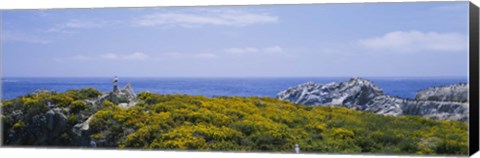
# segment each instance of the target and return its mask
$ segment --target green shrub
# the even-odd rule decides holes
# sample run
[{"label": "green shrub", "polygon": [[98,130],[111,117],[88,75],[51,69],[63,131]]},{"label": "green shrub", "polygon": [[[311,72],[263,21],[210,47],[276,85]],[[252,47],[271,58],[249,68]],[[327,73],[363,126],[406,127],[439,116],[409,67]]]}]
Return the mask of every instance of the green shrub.
[{"label": "green shrub", "polygon": [[96,98],[102,94],[101,92],[93,88],[82,88],[84,89],[76,90],[69,90],[65,92],[65,94],[77,100],[81,100],[88,99]]},{"label": "green shrub", "polygon": [[115,104],[108,100],[104,100],[102,103],[102,106],[107,107],[111,107],[115,106]]},{"label": "green shrub", "polygon": [[[101,110],[95,112],[90,122],[91,138],[108,140],[107,147],[189,150],[265,151],[294,152],[294,144],[300,144],[301,152],[370,153],[389,153],[443,155],[466,155],[468,151],[468,126],[465,122],[455,121],[442,121],[413,116],[386,116],[339,107],[322,106],[314,107],[294,104],[272,98],[252,97],[224,97],[208,98],[201,96],[173,95],[161,95],[145,92],[141,92],[138,97],[139,105],[129,108],[120,108],[108,100],[103,101]],[[80,121],[77,117],[81,116],[90,108],[85,101],[73,99],[96,96],[97,92],[89,90],[77,91],[65,92],[70,95],[59,93],[40,92],[34,95],[29,95],[12,100],[7,109],[10,111],[21,110],[28,116],[23,121],[31,119],[35,115],[43,113],[48,110],[46,106],[48,101],[54,102],[58,105],[70,107],[68,122],[70,126]],[[20,120],[8,120],[9,126],[3,126],[19,130],[26,125]],[[60,135],[61,141],[67,141],[66,135]]]},{"label": "green shrub", "polygon": [[25,123],[20,121],[21,122],[16,122],[13,126],[14,129],[18,129],[22,128],[26,126]]},{"label": "green shrub", "polygon": [[[296,105],[270,98],[221,97],[213,98],[179,95],[160,95],[144,92],[139,95],[140,102],[144,102],[141,107],[128,109],[106,108],[96,113],[92,127],[101,126],[93,134],[116,139],[119,147],[130,147],[172,149],[252,151],[279,151],[292,152],[294,144],[301,144],[301,150],[307,152],[326,152],[357,153],[361,152],[376,153],[462,154],[467,154],[468,130],[465,122],[451,121],[439,121],[417,117],[405,116],[396,117],[379,115],[337,107],[311,107],[300,105]],[[433,136],[437,137],[440,141],[435,144],[421,143],[421,141]],[[127,135],[123,134],[127,128],[137,129]],[[444,133],[452,133],[446,137]]]},{"label": "green shrub", "polygon": [[72,102],[70,106],[70,111],[73,113],[77,113],[81,111],[86,109],[87,107],[87,103],[84,103],[86,102],[79,100],[75,100],[77,101]]},{"label": "green shrub", "polygon": [[75,115],[73,114],[69,116],[68,115],[67,122],[69,125],[69,126],[73,126],[78,123],[79,123],[78,117]]}]

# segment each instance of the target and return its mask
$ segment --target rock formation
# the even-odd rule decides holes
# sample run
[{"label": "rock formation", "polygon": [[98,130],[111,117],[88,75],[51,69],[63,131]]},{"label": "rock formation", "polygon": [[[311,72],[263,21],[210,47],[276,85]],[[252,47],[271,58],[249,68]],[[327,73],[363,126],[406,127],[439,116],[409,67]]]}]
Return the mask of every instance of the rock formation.
[{"label": "rock formation", "polygon": [[447,86],[435,87],[428,88],[424,90],[418,92],[415,99],[417,100],[421,100],[442,101],[463,102],[468,102],[468,84],[464,83],[458,83],[460,84],[455,84]]},{"label": "rock formation", "polygon": [[84,122],[74,125],[71,131],[73,136],[73,139],[75,143],[75,145],[82,146],[88,146],[92,140],[91,141],[90,134],[90,129],[89,124],[91,120],[93,115],[92,115]]},{"label": "rock formation", "polygon": [[136,95],[132,88],[130,83],[128,83],[125,87],[119,90],[111,92],[105,93],[107,94],[103,96],[106,98],[102,98],[99,100],[103,100],[107,99],[111,101],[116,104],[120,104],[125,103],[129,105],[131,105],[128,103],[134,103],[136,99]]},{"label": "rock formation", "polygon": [[[128,108],[134,106],[136,103],[136,98],[137,100],[136,94],[133,90],[133,89],[130,83],[127,83],[125,87],[119,90],[115,88],[114,87],[114,91],[105,93],[95,101],[93,101],[97,104],[93,106],[101,106],[99,105],[103,103],[103,101],[108,100],[118,105],[119,107],[124,108]],[[88,146],[92,147],[96,146],[97,142],[98,141],[100,142],[98,143],[104,143],[103,140],[97,140],[93,140],[89,137],[91,133],[90,132],[89,122],[91,121],[93,115],[92,115],[85,121],[81,123],[76,124],[72,129],[72,131],[74,134],[74,140],[77,144],[75,145],[84,146]]]},{"label": "rock formation", "polygon": [[[129,83],[124,87],[111,92],[105,92],[97,97],[82,99],[82,101],[89,107],[77,112],[72,112],[72,105],[60,105],[41,100],[43,99],[48,100],[49,97],[52,97],[57,93],[53,91],[38,91],[30,95],[35,96],[43,96],[46,98],[40,98],[40,102],[31,102],[36,104],[35,105],[25,109],[23,104],[5,106],[0,106],[2,109],[2,119],[3,123],[2,136],[4,144],[13,145],[27,145],[50,146],[73,146],[92,147],[99,143],[105,143],[104,140],[94,140],[90,138],[91,132],[89,124],[95,113],[100,109],[107,108],[101,104],[107,100],[123,108],[129,108],[136,104],[137,97],[131,85]],[[21,96],[11,103],[21,103]]]},{"label": "rock formation", "polygon": [[317,106],[342,106],[352,109],[372,112],[378,114],[398,116],[405,115],[417,115],[435,119],[446,120],[459,120],[468,121],[468,102],[465,102],[468,95],[468,85],[464,84],[460,84],[449,86],[430,88],[420,92],[417,95],[417,99],[411,100],[390,96],[386,96],[380,88],[375,85],[370,81],[360,78],[353,78],[346,82],[325,84],[325,85],[310,82],[289,88],[277,94],[277,99],[286,100],[298,104]]},{"label": "rock formation", "polygon": [[[40,114],[32,116],[26,116],[22,111],[18,110],[13,112],[9,119],[30,120],[23,123],[22,122],[23,128],[16,128],[15,126],[4,133],[3,133],[7,143],[20,145],[25,142],[27,142],[30,144],[42,145],[46,146],[56,144],[62,144],[64,143],[61,137],[59,136],[67,132],[67,117],[61,112],[59,108],[55,108],[50,110],[45,113]],[[27,119],[29,117],[32,119]]]}]

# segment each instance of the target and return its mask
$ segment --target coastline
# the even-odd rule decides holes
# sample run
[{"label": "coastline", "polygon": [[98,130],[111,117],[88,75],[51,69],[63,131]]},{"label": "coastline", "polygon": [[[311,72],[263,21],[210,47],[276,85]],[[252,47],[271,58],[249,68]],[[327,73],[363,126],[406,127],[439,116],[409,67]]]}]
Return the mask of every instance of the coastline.
[{"label": "coastline", "polygon": [[[138,77],[132,78],[126,77],[122,78],[122,82],[128,82],[133,84],[138,91],[147,91],[165,94],[177,94],[200,95],[209,97],[216,96],[261,96],[274,97],[280,91],[299,84],[310,81],[321,83],[339,82],[348,81],[349,77],[328,77],[306,78],[299,77],[271,78],[148,78]],[[46,78],[8,78],[2,78],[3,94],[2,98],[8,99],[27,94],[39,89],[54,90],[59,92],[63,92],[69,89],[78,89],[86,87],[92,87],[104,91],[110,90],[110,84],[111,78],[89,78],[75,78],[77,77],[59,78],[52,77]],[[414,98],[417,91],[434,86],[440,86],[463,82],[468,82],[467,78],[461,77],[442,77],[434,79],[430,77],[405,77],[401,78],[395,77],[367,78],[384,89],[385,93],[403,98]]]}]

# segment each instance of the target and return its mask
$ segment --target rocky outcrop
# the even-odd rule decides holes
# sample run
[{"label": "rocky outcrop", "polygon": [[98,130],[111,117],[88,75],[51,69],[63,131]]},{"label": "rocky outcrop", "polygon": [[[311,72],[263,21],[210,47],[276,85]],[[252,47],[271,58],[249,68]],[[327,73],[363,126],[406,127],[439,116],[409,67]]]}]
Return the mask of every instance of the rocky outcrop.
[{"label": "rocky outcrop", "polygon": [[[102,95],[94,101],[94,106],[99,107],[104,102],[102,101],[108,100],[116,104],[122,108],[128,108],[134,106],[136,103],[137,97],[130,83],[127,83],[125,87],[117,91],[107,92]],[[90,138],[91,132],[90,126],[90,122],[93,117],[93,113],[87,120],[81,123],[75,124],[71,130],[73,134],[73,138],[75,145],[79,146],[83,146],[96,147],[98,143],[106,143],[105,140],[94,140]]]},{"label": "rocky outcrop", "polygon": [[314,105],[323,105],[327,104],[332,105],[341,105],[350,107],[356,105],[364,105],[371,100],[378,96],[384,95],[383,91],[378,87],[369,81],[358,78],[353,78],[347,82],[335,83],[335,82],[323,85],[311,82],[308,82],[288,89],[277,94],[278,99],[290,101],[297,104]]},{"label": "rocky outcrop", "polygon": [[120,90],[120,94],[121,94],[130,102],[136,100],[136,94],[133,89],[130,83],[127,83],[125,87],[124,88]]},{"label": "rocky outcrop", "polygon": [[89,124],[93,116],[90,116],[86,121],[78,124],[74,125],[71,131],[73,136],[72,137],[74,141],[74,145],[81,146],[90,146],[90,144],[92,140],[90,137],[91,133]]},{"label": "rocky outcrop", "polygon": [[461,83],[452,85],[447,86],[435,87],[428,88],[424,90],[418,92],[415,99],[418,100],[442,101],[459,102],[468,102],[468,84],[464,83]]},{"label": "rocky outcrop", "polygon": [[[90,138],[91,133],[90,122],[96,112],[106,107],[102,103],[107,100],[114,103],[123,108],[129,108],[136,104],[137,97],[131,85],[127,84],[124,88],[114,92],[106,92],[101,95],[94,97],[72,101],[60,106],[60,100],[64,101],[72,97],[68,97],[64,94],[56,96],[57,92],[43,91],[38,91],[24,98],[21,97],[11,100],[8,106],[0,106],[2,109],[2,137],[4,145],[25,145],[48,146],[71,146],[94,147],[98,144],[106,144],[111,143],[104,140],[94,140]],[[74,107],[78,110],[73,113],[73,102],[78,101],[85,103],[84,107]],[[25,99],[32,96],[42,96],[42,98],[34,98],[38,100],[29,99]],[[27,109],[26,104],[23,100],[30,101]]]},{"label": "rocky outcrop", "polygon": [[[464,94],[462,93],[457,94],[456,92],[465,92],[461,86],[456,85],[429,90],[419,92],[418,97],[427,99],[421,99],[411,100],[390,96],[386,96],[380,88],[375,85],[370,81],[360,78],[353,78],[346,82],[325,84],[325,85],[310,82],[289,88],[277,94],[277,99],[286,100],[298,104],[318,106],[341,106],[357,110],[372,112],[378,114],[398,116],[405,115],[417,115],[435,119],[446,120],[468,120],[468,102],[459,102]],[[439,95],[449,99],[437,100],[430,96],[435,96],[440,99]],[[446,92],[439,94],[431,94],[437,91]],[[468,88],[466,92],[468,95]]]},{"label": "rocky outcrop", "polygon": [[60,136],[67,133],[67,117],[63,114],[59,108],[55,108],[50,110],[45,113],[40,114],[32,116],[30,120],[24,117],[31,117],[26,115],[21,111],[18,110],[8,119],[28,120],[17,124],[6,132],[4,137],[9,144],[15,144],[20,145],[25,142],[27,142],[30,144],[47,146],[57,144],[62,144],[66,142]]},{"label": "rocky outcrop", "polygon": [[101,98],[97,100],[97,103],[100,104],[105,100],[108,100],[118,105],[123,108],[127,108],[135,105],[137,100],[136,93],[134,92],[132,87],[130,83],[127,83],[125,87],[117,91],[110,92],[106,93],[103,94]]}]

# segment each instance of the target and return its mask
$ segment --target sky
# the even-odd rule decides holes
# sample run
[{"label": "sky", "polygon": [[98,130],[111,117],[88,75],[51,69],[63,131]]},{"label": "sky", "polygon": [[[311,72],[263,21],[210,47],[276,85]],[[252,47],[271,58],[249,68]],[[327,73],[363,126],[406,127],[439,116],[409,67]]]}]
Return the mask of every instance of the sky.
[{"label": "sky", "polygon": [[378,3],[344,4],[287,5],[187,7],[67,9],[35,10],[9,10],[0,12],[2,17],[1,39],[2,49],[2,69],[4,77],[109,77],[117,75],[124,77],[286,77],[383,76],[398,77],[468,76],[468,2],[424,2],[422,3]]}]

